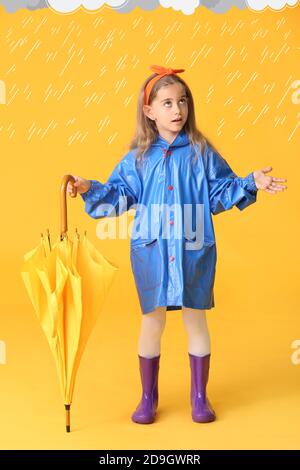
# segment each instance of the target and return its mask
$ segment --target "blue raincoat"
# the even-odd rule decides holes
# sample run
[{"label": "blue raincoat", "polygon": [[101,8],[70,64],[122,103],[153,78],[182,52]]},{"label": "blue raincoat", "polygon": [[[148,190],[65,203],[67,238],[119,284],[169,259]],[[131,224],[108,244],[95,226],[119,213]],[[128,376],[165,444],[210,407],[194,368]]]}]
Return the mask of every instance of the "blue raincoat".
[{"label": "blue raincoat", "polygon": [[236,175],[232,170],[225,159],[209,145],[202,152],[198,145],[192,146],[186,132],[182,128],[171,145],[159,134],[141,162],[136,162],[134,149],[129,151],[116,166],[105,184],[93,179],[90,189],[81,195],[85,203],[85,211],[94,218],[118,216],[130,208],[136,208],[130,244],[130,260],[141,308],[143,314],[149,313],[159,306],[166,306],[168,310],[178,310],[183,306],[199,309],[210,309],[215,306],[214,295],[214,286],[217,256],[216,245],[212,216],[235,206],[242,210],[256,201],[257,189],[252,172],[243,178]]}]

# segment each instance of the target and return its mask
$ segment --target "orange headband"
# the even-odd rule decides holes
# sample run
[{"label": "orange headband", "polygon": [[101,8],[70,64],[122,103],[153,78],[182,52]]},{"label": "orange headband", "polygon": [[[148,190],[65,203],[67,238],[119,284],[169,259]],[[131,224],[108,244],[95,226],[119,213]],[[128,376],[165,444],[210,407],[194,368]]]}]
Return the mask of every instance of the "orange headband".
[{"label": "orange headband", "polygon": [[166,68],[162,66],[153,65],[149,68],[157,74],[157,75],[150,80],[147,84],[144,91],[144,104],[148,106],[148,102],[151,91],[153,87],[158,80],[164,76],[169,75],[180,73],[185,71],[185,69],[178,69]]}]

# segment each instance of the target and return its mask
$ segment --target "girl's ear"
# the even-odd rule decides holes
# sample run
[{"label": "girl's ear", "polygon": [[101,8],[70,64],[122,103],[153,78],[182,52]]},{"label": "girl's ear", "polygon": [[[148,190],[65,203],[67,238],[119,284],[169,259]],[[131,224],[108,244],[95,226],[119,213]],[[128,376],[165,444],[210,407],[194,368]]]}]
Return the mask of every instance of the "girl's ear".
[{"label": "girl's ear", "polygon": [[143,105],[143,111],[146,116],[151,119],[154,120],[154,115],[153,117],[152,109],[150,105]]}]

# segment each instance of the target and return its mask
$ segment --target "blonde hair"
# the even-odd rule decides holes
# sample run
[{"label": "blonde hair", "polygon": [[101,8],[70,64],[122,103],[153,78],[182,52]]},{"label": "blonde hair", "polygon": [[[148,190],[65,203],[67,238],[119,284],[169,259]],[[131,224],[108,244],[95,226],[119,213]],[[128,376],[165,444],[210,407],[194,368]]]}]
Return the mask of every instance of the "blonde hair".
[{"label": "blonde hair", "polygon": [[[146,79],[141,88],[139,93],[137,105],[137,118],[135,134],[129,146],[130,150],[136,149],[136,160],[139,161],[144,157],[147,151],[156,140],[158,132],[155,122],[146,116],[143,111],[144,99],[144,90],[147,83],[157,74],[153,74]],[[198,144],[200,151],[204,150],[207,145],[209,145],[214,148],[210,141],[197,129],[196,124],[194,103],[191,91],[187,84],[177,74],[173,75],[168,75],[164,76],[156,82],[151,91],[149,98],[149,106],[157,95],[160,88],[167,85],[171,85],[175,83],[180,83],[183,85],[188,101],[188,116],[184,128],[197,155],[198,153],[194,145]]]}]

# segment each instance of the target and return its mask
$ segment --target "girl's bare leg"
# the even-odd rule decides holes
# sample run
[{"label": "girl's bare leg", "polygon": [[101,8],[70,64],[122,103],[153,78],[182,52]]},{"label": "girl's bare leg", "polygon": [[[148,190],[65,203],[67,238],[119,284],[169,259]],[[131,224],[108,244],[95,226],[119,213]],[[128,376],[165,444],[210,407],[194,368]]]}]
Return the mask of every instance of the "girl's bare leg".
[{"label": "girl's bare leg", "polygon": [[138,354],[143,357],[150,358],[160,355],[160,347],[162,334],[164,330],[166,322],[166,307],[162,306],[158,307],[152,312],[142,315],[141,329],[140,336],[138,342]]},{"label": "girl's bare leg", "polygon": [[206,311],[204,310],[188,308],[183,306],[182,309],[182,317],[183,321],[188,337],[188,343],[189,353],[198,356],[204,356],[210,353],[211,348],[210,337],[207,322],[206,315]]}]

